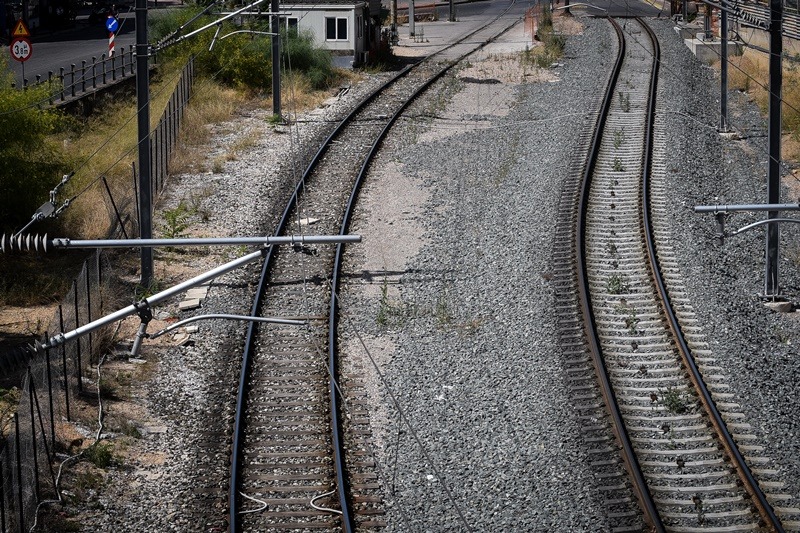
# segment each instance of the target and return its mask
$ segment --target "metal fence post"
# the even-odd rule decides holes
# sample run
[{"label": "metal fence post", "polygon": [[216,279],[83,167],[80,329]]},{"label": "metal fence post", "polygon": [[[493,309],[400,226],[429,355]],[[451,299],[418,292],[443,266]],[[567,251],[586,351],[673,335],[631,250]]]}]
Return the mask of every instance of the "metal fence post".
[{"label": "metal fence post", "polygon": [[96,75],[97,77],[96,70],[96,57],[92,55],[92,88],[96,90]]},{"label": "metal fence post", "polygon": [[75,98],[75,69],[76,65],[75,64],[71,64],[71,96]]},{"label": "metal fence post", "polygon": [[60,67],[59,70],[59,78],[61,86],[60,97],[62,103],[65,99],[65,85],[64,78],[65,80],[64,71],[64,67]]},{"label": "metal fence post", "polygon": [[35,502],[39,500],[40,488],[38,466],[38,458],[36,436],[36,418],[35,413],[33,375],[29,365],[27,370],[28,378],[28,383],[31,425],[31,444],[33,449],[33,453],[34,497]]},{"label": "metal fence post", "polygon": [[102,69],[102,83],[104,86],[107,82],[106,73],[106,63],[107,59],[105,53],[101,55]]},{"label": "metal fence post", "polygon": [[[78,382],[78,391],[83,392],[82,378],[81,347],[80,337],[76,337],[76,371]],[[77,280],[73,280],[74,303],[75,321],[75,328],[80,327],[79,320],[78,286],[77,284]]]},{"label": "metal fence post", "polygon": [[[38,395],[36,392],[34,383],[31,377],[30,387],[33,403],[35,403],[36,412],[38,417],[39,425],[43,438],[42,442],[44,449],[45,455],[48,459],[47,464],[50,471],[51,479],[54,489],[56,486],[56,476],[52,465],[49,460],[50,456],[50,450],[47,443],[47,437],[41,413],[41,406],[38,400]],[[38,468],[36,472],[37,480],[37,495],[40,491],[40,486],[38,478]],[[33,433],[35,437],[35,421],[31,421],[34,429]],[[36,454],[36,449],[34,444],[34,454]],[[55,448],[52,449],[55,453]]]},{"label": "metal fence post", "polygon": [[[5,479],[5,474],[3,466],[3,461],[0,456],[0,528],[3,532],[7,531],[6,522],[5,487],[4,481]],[[2,451],[0,453],[7,454],[7,446],[4,446]]]},{"label": "metal fence post", "polygon": [[120,214],[114,199],[111,192],[105,176],[100,179],[102,179],[110,200],[116,216],[118,224],[119,224],[124,235],[126,240],[129,238]]},{"label": "metal fence post", "polygon": [[48,82],[49,100],[49,104],[51,105],[53,104],[54,96],[52,90],[52,81],[53,73],[52,71],[48,71]]},{"label": "metal fence post", "polygon": [[17,491],[19,523],[18,525],[18,529],[21,533],[25,530],[23,490],[22,474],[21,451],[19,417],[17,413],[14,414],[15,436],[15,443],[16,469],[18,484]]},{"label": "metal fence post", "polygon": [[81,93],[86,91],[86,62],[87,61],[83,60],[81,61],[82,65],[82,70],[81,74],[82,78],[82,89]]},{"label": "metal fence post", "polygon": [[[50,349],[49,348],[45,350],[45,356],[47,375],[48,398],[50,418],[51,441],[53,452],[55,452],[55,422],[52,378],[51,355]],[[50,336],[45,331],[45,343]]]},{"label": "metal fence post", "polygon": [[[63,374],[66,415],[67,421],[71,421],[70,410],[68,377],[66,351],[66,345],[65,343],[61,345],[62,365],[62,370]],[[59,327],[61,332],[65,331],[62,305],[59,305],[58,309],[59,315]]]},{"label": "metal fence post", "polygon": [[[88,261],[84,261],[84,265],[86,294],[87,324],[92,322],[91,296],[91,288],[89,270]],[[93,355],[93,345],[92,334],[90,331],[87,336],[88,340],[89,360],[90,362]]]}]

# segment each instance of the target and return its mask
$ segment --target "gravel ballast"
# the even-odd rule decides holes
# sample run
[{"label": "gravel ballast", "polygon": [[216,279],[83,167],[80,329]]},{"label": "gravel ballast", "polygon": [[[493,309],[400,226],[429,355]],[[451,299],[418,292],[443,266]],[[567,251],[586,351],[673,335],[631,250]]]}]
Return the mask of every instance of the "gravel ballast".
[{"label": "gravel ballast", "polygon": [[[614,34],[606,20],[579,18],[584,30],[568,37],[564,59],[543,73],[520,64],[522,29],[476,57],[454,78],[438,83],[432,97],[414,105],[392,133],[367,182],[351,232],[364,235],[364,243],[349,248],[346,268],[352,279],[341,296],[344,364],[360,367],[369,387],[376,457],[386,498],[388,531],[464,531],[464,519],[477,531],[603,531],[609,528],[564,378],[550,284],[553,238],[558,204],[577,136],[611,66]],[[680,245],[676,252],[696,310],[737,400],[787,484],[783,491],[800,498],[798,363],[796,314],[773,314],[756,295],[763,290],[763,230],[753,231],[717,244],[713,216],[692,213],[694,204],[761,203],[766,196],[766,125],[754,105],[741,95],[731,93],[731,124],[751,136],[744,140],[723,140],[716,132],[719,90],[713,71],[699,64],[678,38],[668,20],[652,20],[662,45],[661,93],[670,103],[660,119],[674,141],[668,153],[668,190],[674,191],[670,227]],[[167,348],[139,400],[150,416],[126,464],[113,470],[81,518],[81,531],[217,531],[224,527],[224,504],[195,488],[226,485],[232,410],[244,326],[210,322],[190,337],[194,345]],[[258,135],[258,144],[225,164],[223,173],[181,177],[171,187],[170,206],[205,185],[214,187],[203,208],[210,216],[203,231],[219,234],[270,232],[292,177],[285,155],[296,146],[316,147],[328,125],[321,119],[339,115],[379,80],[373,76],[323,111],[301,118],[299,129],[279,134],[267,123],[267,112],[248,112],[218,136],[210,161],[243,135]],[[247,313],[255,276],[250,268],[215,281],[200,312]],[[800,284],[790,252],[798,246],[790,228],[782,232],[781,288],[795,298]],[[192,257],[190,269],[201,271],[227,260],[222,253]],[[729,228],[738,228],[760,217],[742,214],[731,217]]]}]

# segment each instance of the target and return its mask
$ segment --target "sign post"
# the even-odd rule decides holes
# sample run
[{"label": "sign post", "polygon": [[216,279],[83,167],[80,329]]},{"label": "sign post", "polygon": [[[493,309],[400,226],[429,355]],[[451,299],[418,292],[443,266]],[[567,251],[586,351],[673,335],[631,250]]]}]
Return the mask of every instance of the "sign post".
[{"label": "sign post", "polygon": [[115,49],[114,41],[115,37],[115,34],[119,28],[119,22],[114,16],[110,15],[107,18],[105,25],[109,33],[108,57],[113,56]]},{"label": "sign post", "polygon": [[24,62],[28,60],[32,54],[32,44],[30,40],[30,32],[21,18],[17,22],[11,35],[10,52],[13,59],[21,63],[22,71],[22,81],[24,87],[25,81],[24,66]]}]

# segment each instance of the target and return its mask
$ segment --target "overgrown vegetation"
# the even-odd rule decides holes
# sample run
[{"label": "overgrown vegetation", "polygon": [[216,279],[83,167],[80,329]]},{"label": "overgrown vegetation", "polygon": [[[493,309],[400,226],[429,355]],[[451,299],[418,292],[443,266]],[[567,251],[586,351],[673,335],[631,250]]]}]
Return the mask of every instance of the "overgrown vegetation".
[{"label": "overgrown vegetation", "polygon": [[68,158],[65,152],[50,135],[63,129],[68,122],[59,111],[43,108],[52,89],[47,85],[32,87],[23,92],[12,87],[13,75],[7,67],[5,56],[0,55],[0,231],[9,232],[28,222],[35,211],[48,197],[47,192],[60,181],[61,175],[68,166]]},{"label": "overgrown vegetation", "polygon": [[[11,74],[1,74],[0,81],[0,232],[13,232],[29,221],[35,210],[49,198],[48,194],[65,173],[76,172],[55,200],[56,206],[73,197],[71,205],[55,220],[36,223],[31,232],[66,235],[73,238],[106,238],[116,218],[103,179],[122,214],[135,214],[134,178],[137,132],[135,96],[132,92],[97,95],[94,115],[68,118],[57,111],[39,109],[38,103],[45,103],[51,88],[43,86],[22,91],[11,88]],[[264,105],[272,85],[270,37],[262,34],[237,34],[217,41],[209,53],[214,29],[160,52],[151,79],[151,128],[156,125],[179,78],[179,73],[190,54],[196,54],[196,79],[190,105],[183,115],[181,141],[170,162],[170,172],[206,172],[212,165],[219,171],[222,164],[207,160],[205,147],[214,131],[206,125],[227,121],[238,107]],[[282,80],[283,100],[289,102],[285,107],[295,110],[312,107],[328,95],[327,89],[347,74],[333,69],[330,52],[314,47],[311,35],[281,35],[285,76]],[[66,263],[46,270],[36,268],[42,261],[30,256],[0,256],[0,304],[27,305],[48,304],[64,295],[74,274],[71,265],[80,263],[79,254],[51,254],[49,264]],[[151,11],[150,41],[157,42],[199,12],[199,7]],[[241,29],[266,30],[267,18],[244,27],[223,24],[220,37]],[[180,220],[167,221],[167,233],[179,233]],[[192,29],[212,20],[206,16],[191,24]],[[5,58],[1,58],[0,72],[5,72]],[[24,287],[17,282],[24,278]]]},{"label": "overgrown vegetation", "polygon": [[[256,92],[268,92],[272,85],[271,37],[263,34],[270,31],[268,17],[245,19],[242,26],[235,26],[229,21],[222,24],[217,39],[214,40],[214,30],[207,31],[179,44],[165,49],[160,55],[165,58],[186,60],[193,53],[196,57],[196,67],[202,76],[215,79],[222,84]],[[313,35],[307,33],[285,32],[281,34],[281,60],[286,71],[292,75],[304,77],[313,90],[326,89],[335,79],[330,52],[314,46]],[[198,14],[200,6],[185,9],[156,11],[150,17],[150,33],[152,41],[160,41],[167,37],[179,26]],[[203,16],[192,27],[213,21],[212,17]],[[251,33],[232,33],[242,31]]]},{"label": "overgrown vegetation", "polygon": [[[769,60],[767,55],[756,50],[746,48],[741,56],[731,56],[728,81],[730,89],[736,89],[747,92],[765,114],[768,112],[769,102]],[[783,157],[787,159],[800,159],[800,64],[797,57],[783,61],[783,80],[781,97],[784,103],[782,107],[782,126],[788,137],[783,144]]]},{"label": "overgrown vegetation", "polygon": [[557,32],[554,28],[553,24],[552,11],[548,3],[544,3],[541,8],[536,36],[543,46],[538,46],[531,50],[526,49],[523,55],[524,61],[531,62],[541,68],[548,68],[562,56],[566,40],[565,36]]}]

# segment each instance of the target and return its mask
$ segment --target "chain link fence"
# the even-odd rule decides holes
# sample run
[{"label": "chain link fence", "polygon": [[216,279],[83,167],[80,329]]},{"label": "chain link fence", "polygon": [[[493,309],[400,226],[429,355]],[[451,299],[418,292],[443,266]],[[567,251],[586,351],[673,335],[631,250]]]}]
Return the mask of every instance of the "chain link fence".
[{"label": "chain link fence", "polygon": [[[72,406],[76,397],[97,395],[100,385],[94,378],[94,370],[99,363],[98,357],[111,335],[101,330],[60,344],[57,348],[44,350],[29,346],[19,347],[0,354],[0,369],[6,379],[19,382],[19,402],[16,408],[0,414],[0,429],[4,432],[0,454],[0,532],[27,531],[35,524],[39,502],[59,499],[54,462],[65,459],[69,446],[65,425],[74,420]],[[69,292],[59,305],[47,327],[45,338],[75,329],[105,315],[104,296],[109,292],[103,273],[110,271],[108,256],[98,250],[85,261]],[[176,143],[185,107],[190,99],[195,67],[190,59],[159,123],[152,133],[152,184],[154,195],[163,189],[167,175],[170,154]],[[133,221],[136,214],[119,210],[120,205],[132,210],[136,199],[115,199],[106,185],[114,227],[110,233],[129,235],[124,225]]]}]

